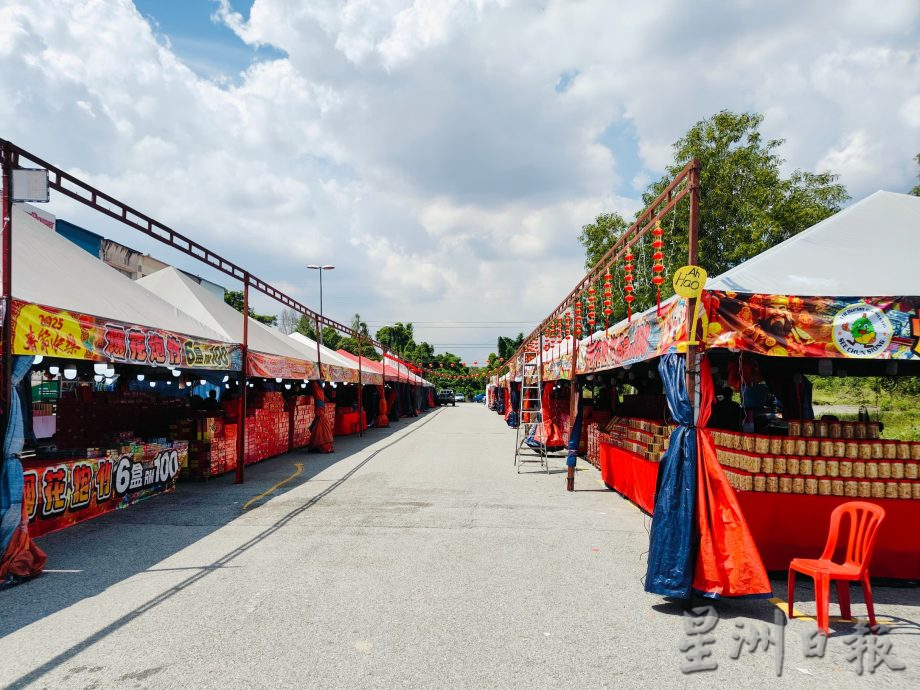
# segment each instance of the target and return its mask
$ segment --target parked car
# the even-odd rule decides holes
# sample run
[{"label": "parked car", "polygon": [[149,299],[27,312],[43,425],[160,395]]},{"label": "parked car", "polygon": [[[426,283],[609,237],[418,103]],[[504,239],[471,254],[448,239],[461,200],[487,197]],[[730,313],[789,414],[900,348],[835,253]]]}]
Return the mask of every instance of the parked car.
[{"label": "parked car", "polygon": [[455,395],[453,391],[449,389],[438,391],[437,398],[438,405],[445,406],[449,404],[452,406],[456,406],[456,399]]},{"label": "parked car", "polygon": [[480,393],[480,394],[475,395],[473,399],[473,402],[479,403],[483,403],[485,401],[485,397],[486,397],[484,393]]},{"label": "parked car", "polygon": [[462,394],[460,394],[459,393],[454,395],[455,402],[464,402],[466,397]]}]

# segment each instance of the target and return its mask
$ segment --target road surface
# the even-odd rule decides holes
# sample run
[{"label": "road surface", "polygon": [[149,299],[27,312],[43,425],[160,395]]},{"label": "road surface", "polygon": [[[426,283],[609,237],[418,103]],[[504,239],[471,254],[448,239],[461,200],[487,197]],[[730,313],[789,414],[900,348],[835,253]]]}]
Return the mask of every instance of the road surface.
[{"label": "road surface", "polygon": [[[920,589],[876,587],[877,614],[891,623],[891,656],[907,666],[896,673],[885,665],[860,677],[847,657],[853,624],[836,622],[824,658],[805,658],[802,639],[816,624],[796,619],[785,628],[783,676],[775,677],[775,647],[730,657],[739,622],[747,633],[773,623],[776,606],[767,600],[720,601],[711,651],[717,670],[683,675],[681,645],[699,638],[686,636],[682,607],[642,591],[650,519],[601,483],[593,467],[579,471],[574,494],[565,492],[562,459],[553,461],[554,473],[516,474],[513,464],[514,433],[482,405],[465,403],[356,438],[336,439],[337,453],[327,456],[293,453],[249,468],[246,485],[234,486],[231,477],[180,486],[178,491],[40,539],[50,558],[46,575],[0,593],[0,687],[106,688],[395,687],[817,687],[920,687]],[[806,603],[813,594],[806,578],[800,580],[799,599]],[[853,594],[855,614],[866,614],[858,588]],[[783,596],[784,580],[774,580],[775,594]]]}]

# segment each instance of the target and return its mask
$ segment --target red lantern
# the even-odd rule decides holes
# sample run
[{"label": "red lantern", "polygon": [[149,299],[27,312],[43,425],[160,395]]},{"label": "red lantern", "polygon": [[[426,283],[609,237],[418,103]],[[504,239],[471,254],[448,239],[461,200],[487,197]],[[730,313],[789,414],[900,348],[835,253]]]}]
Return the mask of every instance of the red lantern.
[{"label": "red lantern", "polygon": [[574,304],[574,335],[576,339],[580,339],[582,332],[582,309],[580,300],[576,300]]},{"label": "red lantern", "polygon": [[630,250],[624,256],[625,263],[624,268],[624,279],[625,285],[624,289],[625,293],[624,300],[627,304],[628,323],[631,322],[631,305],[635,298],[633,294],[634,290],[633,283],[634,278],[632,274],[634,267],[633,263],[634,255]]},{"label": "red lantern", "polygon": [[652,282],[656,285],[657,293],[656,299],[657,305],[657,312],[660,316],[661,287],[665,279],[663,275],[665,268],[663,264],[664,255],[663,250],[664,246],[663,235],[663,230],[659,219],[656,224],[652,232],[654,238],[652,244],[654,250],[653,257],[653,274]]},{"label": "red lantern", "polygon": [[605,327],[609,327],[609,320],[612,313],[611,304],[612,306],[612,277],[609,266],[605,269],[604,280],[604,291],[603,289],[604,298],[603,302],[604,308],[603,312],[605,316]]}]

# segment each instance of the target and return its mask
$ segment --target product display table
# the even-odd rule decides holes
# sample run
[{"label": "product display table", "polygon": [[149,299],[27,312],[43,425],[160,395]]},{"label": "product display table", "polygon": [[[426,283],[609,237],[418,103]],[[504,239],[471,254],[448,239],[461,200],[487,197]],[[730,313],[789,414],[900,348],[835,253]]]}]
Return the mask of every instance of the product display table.
[{"label": "product display table", "polygon": [[334,431],[335,436],[349,435],[358,433],[362,430],[367,428],[366,419],[366,414],[362,411],[359,415],[359,411],[345,411],[337,410]]},{"label": "product display table", "polygon": [[[845,497],[773,493],[735,490],[736,495],[767,571],[786,571],[792,558],[818,558],[823,550],[829,529],[830,514],[836,506],[854,499]],[[909,499],[861,499],[881,505],[887,512],[880,529],[869,573],[874,577],[920,580],[920,501]],[[600,470],[605,484],[623,495],[649,514],[653,513],[658,463],[648,461],[631,452],[606,443],[599,443]]]},{"label": "product display table", "polygon": [[607,443],[599,443],[599,462],[602,478],[606,485],[623,495],[649,514],[653,513],[658,467],[658,463],[645,460],[632,452]]}]

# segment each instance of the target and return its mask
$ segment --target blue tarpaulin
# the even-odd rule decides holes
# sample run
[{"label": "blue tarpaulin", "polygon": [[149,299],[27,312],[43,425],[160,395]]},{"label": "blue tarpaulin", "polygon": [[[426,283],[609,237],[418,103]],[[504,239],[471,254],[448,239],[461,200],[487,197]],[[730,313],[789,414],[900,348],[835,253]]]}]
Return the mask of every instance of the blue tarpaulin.
[{"label": "blue tarpaulin", "polygon": [[678,427],[672,432],[668,449],[660,461],[651,532],[645,590],[650,593],[686,599],[690,597],[694,574],[695,551],[697,540],[694,535],[697,476],[697,441],[686,384],[686,369],[685,356],[681,354],[667,354],[661,357],[659,368],[670,412]]},{"label": "blue tarpaulin", "polygon": [[569,437],[568,450],[566,463],[567,467],[575,467],[580,443],[580,437],[582,428],[583,410],[583,399],[577,384],[573,383],[572,394],[577,396],[577,405],[575,418],[571,425]]},{"label": "blue tarpaulin", "polygon": [[2,467],[0,467],[0,557],[4,554],[16,529],[20,526],[22,518],[23,484],[23,468],[17,456],[22,451],[24,439],[24,430],[22,409],[16,385],[28,374],[34,358],[27,356],[13,356],[13,374],[12,397],[7,424],[3,439],[2,454]]}]

